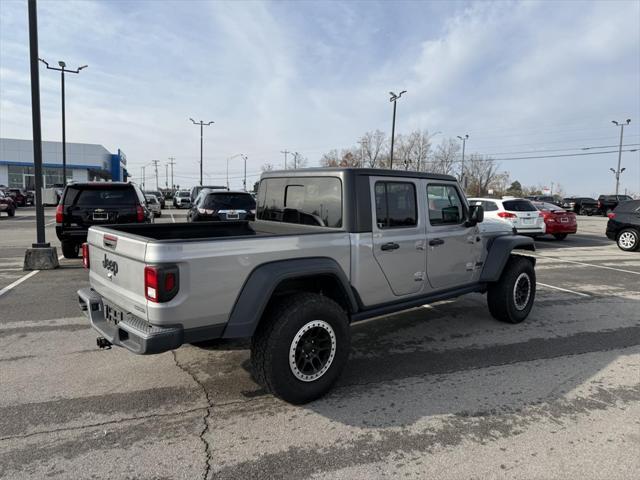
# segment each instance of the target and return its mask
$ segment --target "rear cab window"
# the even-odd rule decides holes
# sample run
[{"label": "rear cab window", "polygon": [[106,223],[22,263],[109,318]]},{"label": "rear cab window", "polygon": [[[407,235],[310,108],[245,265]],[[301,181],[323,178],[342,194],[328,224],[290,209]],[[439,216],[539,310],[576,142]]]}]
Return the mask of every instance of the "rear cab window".
[{"label": "rear cab window", "polygon": [[343,224],[343,210],[342,181],[336,177],[293,177],[291,178],[265,178],[260,183],[258,194],[256,213],[256,219],[286,223],[300,224],[336,228],[341,228]]}]

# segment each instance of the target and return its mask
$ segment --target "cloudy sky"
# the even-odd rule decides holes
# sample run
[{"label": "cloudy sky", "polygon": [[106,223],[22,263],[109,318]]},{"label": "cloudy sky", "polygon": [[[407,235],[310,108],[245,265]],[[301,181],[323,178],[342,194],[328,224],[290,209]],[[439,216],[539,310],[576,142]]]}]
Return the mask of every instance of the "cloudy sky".
[{"label": "cloudy sky", "polygon": [[[617,151],[619,131],[610,120],[633,120],[625,130],[625,150],[637,149],[640,142],[640,1],[540,2],[329,2],[49,1],[39,0],[40,56],[51,61],[65,60],[68,66],[90,65],[81,74],[67,79],[67,139],[71,142],[99,143],[114,151],[120,147],[128,157],[131,175],[139,175],[141,164],[176,156],[176,183],[189,186],[197,182],[199,154],[199,129],[189,122],[189,117],[216,122],[205,130],[205,172],[212,183],[224,178],[227,158],[241,152],[248,155],[249,182],[255,180],[263,162],[282,164],[284,148],[302,153],[313,166],[327,150],[352,146],[364,131],[380,129],[390,133],[391,113],[388,90],[408,90],[398,104],[397,132],[426,129],[442,138],[469,134],[468,153],[492,154],[511,175],[525,185],[561,183],[566,194],[595,194],[612,192],[617,153],[513,161],[514,157]],[[27,17],[26,0],[0,1],[0,136],[31,139]],[[59,76],[41,69],[43,140],[60,140]],[[640,151],[623,153],[622,187],[640,194]],[[239,186],[242,167],[238,158],[231,161],[232,185]]]}]

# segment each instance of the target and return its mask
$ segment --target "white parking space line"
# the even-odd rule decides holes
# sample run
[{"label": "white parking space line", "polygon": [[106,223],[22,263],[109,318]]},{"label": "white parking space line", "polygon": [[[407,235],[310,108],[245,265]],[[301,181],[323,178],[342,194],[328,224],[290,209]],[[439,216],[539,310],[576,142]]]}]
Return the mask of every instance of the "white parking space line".
[{"label": "white parking space line", "polygon": [[543,259],[548,259],[563,262],[575,264],[610,270],[637,275],[640,275],[640,272],[638,272],[627,270],[611,267],[582,262],[570,260],[562,259],[554,257],[548,256],[541,256],[535,255],[536,258]]},{"label": "white parking space line", "polygon": [[540,286],[548,288],[565,292],[577,295],[578,296],[586,297],[590,297],[592,296],[584,293],[578,292],[572,290],[566,289],[559,287],[538,282],[535,283],[539,286]]},{"label": "white parking space line", "polygon": [[[19,279],[0,290],[0,297],[22,283],[35,275],[41,271],[39,270],[34,270],[20,278]],[[58,261],[59,260],[63,259],[64,257],[65,256],[61,255],[58,257]]]},{"label": "white parking space line", "polygon": [[54,219],[53,221],[45,224],[45,226],[49,226],[55,224],[56,222]]},{"label": "white parking space line", "polygon": [[19,279],[0,290],[0,297],[11,290],[15,287],[27,280],[39,272],[39,270],[35,270],[25,275]]},{"label": "white parking space line", "polygon": [[175,219],[173,215],[174,214],[170,214],[171,218],[173,223],[175,223]]}]

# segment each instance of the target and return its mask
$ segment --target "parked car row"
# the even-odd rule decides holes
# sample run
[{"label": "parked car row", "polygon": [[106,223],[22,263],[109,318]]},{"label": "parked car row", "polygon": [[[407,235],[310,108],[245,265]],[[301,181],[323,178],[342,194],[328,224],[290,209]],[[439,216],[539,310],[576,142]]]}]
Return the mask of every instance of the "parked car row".
[{"label": "parked car row", "polygon": [[11,197],[5,194],[4,190],[0,190],[0,212],[8,213],[6,214],[11,217],[15,216],[16,207],[15,203]]},{"label": "parked car row", "polygon": [[15,207],[22,207],[34,204],[34,192],[25,190],[20,188],[16,188],[0,186],[0,190],[4,193],[5,197],[8,197],[12,199]]}]

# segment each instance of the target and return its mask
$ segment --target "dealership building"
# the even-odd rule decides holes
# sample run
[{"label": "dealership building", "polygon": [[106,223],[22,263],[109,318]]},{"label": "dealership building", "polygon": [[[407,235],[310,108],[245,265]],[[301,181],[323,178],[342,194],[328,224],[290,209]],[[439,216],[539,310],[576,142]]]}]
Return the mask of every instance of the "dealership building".
[{"label": "dealership building", "polygon": [[[96,144],[70,143],[66,142],[66,167],[67,183],[73,181],[79,182],[94,181],[126,181],[128,174],[126,168],[126,157],[122,151],[118,149],[117,153],[111,153],[104,146]],[[33,143],[31,140],[0,138],[0,185],[29,189],[34,189],[35,185]],[[44,187],[51,187],[57,184],[63,184],[62,153],[62,142],[42,141],[43,183]]]}]

